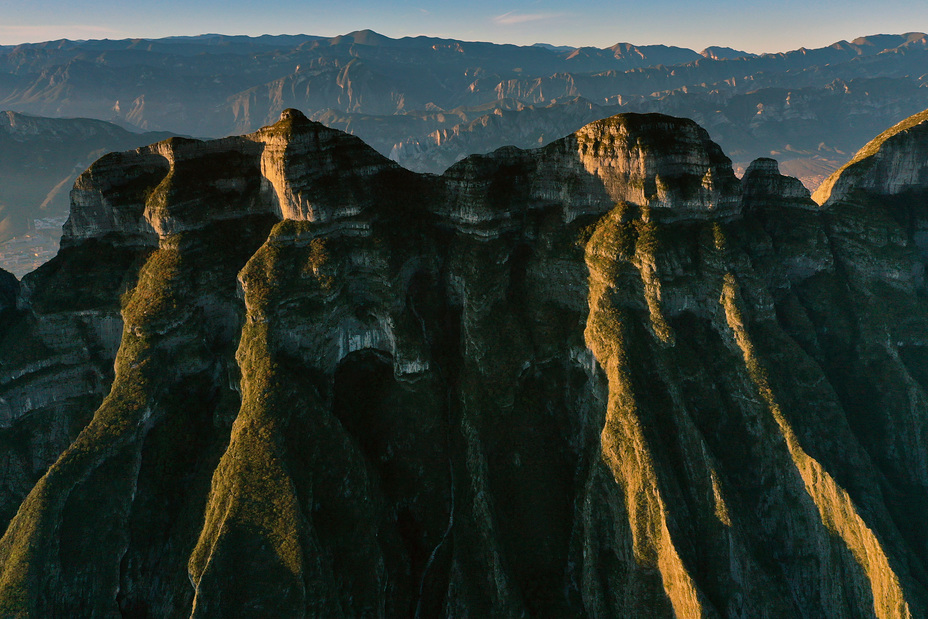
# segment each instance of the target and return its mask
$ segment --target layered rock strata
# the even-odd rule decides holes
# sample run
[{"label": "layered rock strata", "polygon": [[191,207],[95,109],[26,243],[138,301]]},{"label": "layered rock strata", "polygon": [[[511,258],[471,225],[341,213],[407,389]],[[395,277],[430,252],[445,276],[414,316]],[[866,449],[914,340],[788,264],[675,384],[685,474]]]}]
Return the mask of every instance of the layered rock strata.
[{"label": "layered rock strata", "polygon": [[[893,201],[831,201],[820,209],[796,180],[781,176],[772,160],[758,160],[738,182],[725,155],[694,122],[657,115],[624,115],[597,122],[538,151],[507,149],[465,159],[440,177],[408,173],[354,139],[287,110],[280,122],[250,135],[209,142],[176,139],[100,160],[77,180],[62,254],[11,291],[0,318],[0,462],[7,472],[0,503],[6,531],[0,543],[0,610],[10,616],[376,616],[919,617],[928,610],[928,408],[928,315],[920,238]],[[889,183],[884,196],[909,187]]]},{"label": "layered rock strata", "polygon": [[814,199],[820,204],[850,200],[855,192],[865,192],[885,196],[892,196],[914,191],[928,192],[928,147],[925,140],[928,135],[928,110],[903,120],[885,131],[865,145],[851,160],[832,175],[815,191]]}]

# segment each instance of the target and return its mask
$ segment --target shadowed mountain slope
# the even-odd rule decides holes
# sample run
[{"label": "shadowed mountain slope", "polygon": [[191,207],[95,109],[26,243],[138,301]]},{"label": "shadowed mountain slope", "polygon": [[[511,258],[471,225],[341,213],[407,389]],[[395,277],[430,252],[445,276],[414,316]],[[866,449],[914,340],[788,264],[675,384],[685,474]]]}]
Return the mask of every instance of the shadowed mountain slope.
[{"label": "shadowed mountain slope", "polygon": [[0,227],[0,242],[34,228],[34,219],[65,217],[69,209],[68,193],[78,175],[95,160],[109,151],[120,151],[140,146],[170,137],[170,133],[133,133],[110,123],[89,119],[57,119],[33,117],[13,112],[1,112],[0,117]]},{"label": "shadowed mountain slope", "polygon": [[100,159],[76,181],[61,254],[31,275],[0,289],[0,514],[7,529],[0,542],[0,609],[5,615],[255,616],[377,616],[920,617],[928,610],[928,449],[928,311],[919,231],[906,223],[925,209],[925,201],[894,202],[907,188],[889,184],[865,205],[836,199],[819,208],[797,180],[779,174],[775,160],[755,160],[739,182],[722,150],[692,121],[654,114],[612,116],[534,151],[506,148],[460,161],[441,176],[414,175],[357,140],[287,109],[279,122],[251,134],[205,142],[178,138]]}]

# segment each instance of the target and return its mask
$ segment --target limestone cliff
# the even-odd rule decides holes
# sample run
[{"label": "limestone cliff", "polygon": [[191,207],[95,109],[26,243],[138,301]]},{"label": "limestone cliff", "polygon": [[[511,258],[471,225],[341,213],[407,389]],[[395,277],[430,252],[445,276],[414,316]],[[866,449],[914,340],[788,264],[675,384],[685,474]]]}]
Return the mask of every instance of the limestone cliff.
[{"label": "limestone cliff", "polygon": [[814,199],[820,204],[839,201],[850,197],[853,192],[868,192],[883,195],[894,195],[907,191],[928,190],[928,144],[925,137],[928,133],[928,110],[906,119],[882,133],[867,144],[849,161],[824,182],[815,192]]},{"label": "limestone cliff", "polygon": [[106,152],[133,148],[170,137],[168,132],[148,133],[132,133],[116,125],[103,121],[84,118],[41,118],[4,110],[0,115],[0,177],[4,178],[0,190],[0,242],[35,230],[35,220],[65,218],[69,211],[68,191],[81,171]]},{"label": "limestone cliff", "polygon": [[920,617],[928,610],[928,399],[928,314],[920,238],[892,203],[831,200],[820,209],[796,180],[783,177],[772,160],[758,160],[739,182],[721,150],[693,122],[659,115],[623,115],[597,122],[538,151],[507,149],[462,160],[440,177],[409,173],[352,138],[288,110],[277,124],[248,135],[209,142],[176,139],[101,159],[76,181],[62,254],[11,290],[0,319],[0,464],[6,472],[0,502],[0,613],[10,616],[335,616]]}]

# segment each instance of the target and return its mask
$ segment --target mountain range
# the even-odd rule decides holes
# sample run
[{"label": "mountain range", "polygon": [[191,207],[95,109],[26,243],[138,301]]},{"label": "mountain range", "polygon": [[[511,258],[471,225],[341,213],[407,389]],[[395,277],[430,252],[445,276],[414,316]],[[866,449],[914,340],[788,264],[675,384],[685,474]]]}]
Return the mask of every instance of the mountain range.
[{"label": "mountain range", "polygon": [[928,257],[928,111],[905,120],[869,143],[813,195],[768,157],[753,161],[739,180],[723,150],[694,121],[658,114],[623,114],[597,121],[533,151],[509,147],[462,159],[439,176],[406,170],[357,139],[287,108],[276,123],[245,135],[207,141],[177,138],[99,159],[75,181],[60,254],[21,281],[0,274],[0,613],[9,616],[317,616],[922,617],[928,608],[928,319],[925,268]]},{"label": "mountain range", "polygon": [[[812,191],[878,131],[928,106],[926,35],[919,33],[867,36],[822,48],[758,55],[718,46],[699,51],[669,46],[620,43],[608,48],[503,45],[426,37],[389,38],[366,29],[331,38],[307,35],[253,37],[214,35],[157,39],[57,41],[0,48],[0,109],[11,110],[1,142],[0,242],[16,239],[0,247],[0,264],[22,276],[57,251],[57,227],[67,214],[66,192],[81,170],[103,152],[138,147],[174,134],[209,137],[249,132],[274,121],[286,107],[302,108],[312,120],[359,136],[383,155],[414,171],[438,173],[470,154],[487,153],[508,144],[528,149],[544,145],[591,122],[623,112],[657,112],[696,119],[734,160],[736,173],[743,174],[750,161],[761,156],[779,159],[783,172],[798,178]],[[117,126],[91,125],[81,117],[110,122]],[[11,130],[15,123],[33,125],[28,132]]]},{"label": "mountain range", "polygon": [[[358,115],[351,130],[387,156],[400,143],[420,143],[425,149],[437,144],[441,129],[466,133],[463,125],[500,108],[535,116],[534,110],[583,100],[605,117],[621,111],[691,112],[737,160],[746,162],[774,151],[806,157],[838,150],[848,156],[865,143],[872,127],[890,125],[926,107],[924,84],[928,39],[921,33],[864,37],[818,49],[754,55],[724,48],[709,48],[701,53],[677,47],[620,43],[605,49],[583,47],[569,50],[539,46],[523,47],[423,37],[389,38],[368,30],[335,37],[293,36],[247,38],[216,35],[152,40],[58,41],[0,49],[0,109],[53,117],[91,117],[142,129],[211,137],[251,131],[275,120],[286,107],[298,107],[310,115],[343,114]],[[502,128],[495,147],[511,144],[528,147],[518,129]],[[566,131],[535,133],[550,141],[597,118],[590,118]],[[415,170],[440,172],[436,161]],[[395,158],[406,166],[400,151]]]}]

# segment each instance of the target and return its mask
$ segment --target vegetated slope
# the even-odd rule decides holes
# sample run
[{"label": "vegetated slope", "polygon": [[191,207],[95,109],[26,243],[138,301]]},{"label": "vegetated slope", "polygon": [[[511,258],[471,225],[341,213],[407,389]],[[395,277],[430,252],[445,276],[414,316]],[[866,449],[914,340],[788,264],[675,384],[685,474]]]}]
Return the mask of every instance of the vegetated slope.
[{"label": "vegetated slope", "polygon": [[176,139],[101,159],[77,181],[62,255],[0,293],[0,440],[6,531],[0,543],[0,608],[9,615],[260,616],[487,616],[918,617],[928,609],[928,540],[922,525],[928,497],[925,259],[910,221],[925,208],[925,193],[869,192],[819,208],[797,180],[779,175],[775,160],[756,160],[739,182],[722,150],[692,121],[658,115],[622,115],[596,122],[537,151],[508,148],[463,160],[440,177],[405,171],[356,139],[287,110],[279,122],[250,135],[209,142]]}]

